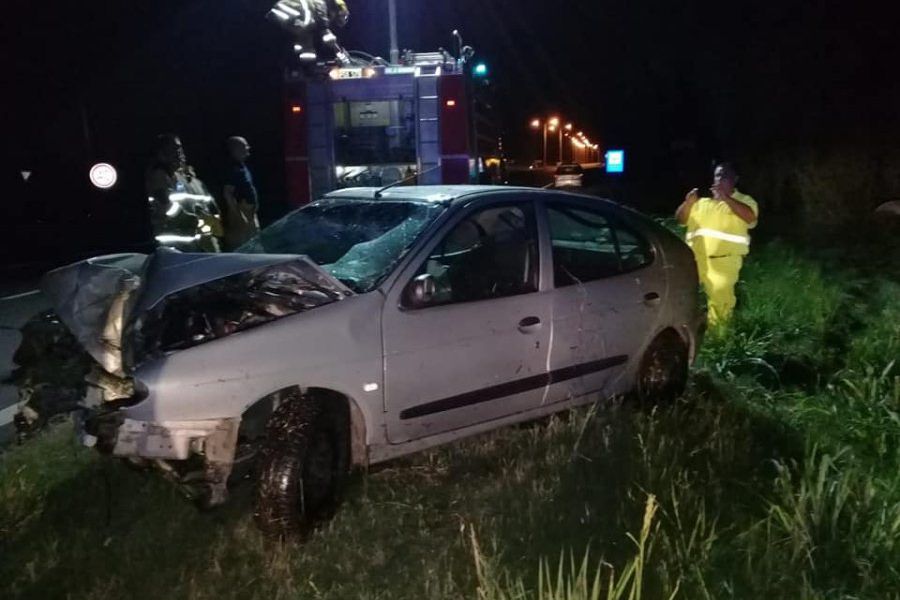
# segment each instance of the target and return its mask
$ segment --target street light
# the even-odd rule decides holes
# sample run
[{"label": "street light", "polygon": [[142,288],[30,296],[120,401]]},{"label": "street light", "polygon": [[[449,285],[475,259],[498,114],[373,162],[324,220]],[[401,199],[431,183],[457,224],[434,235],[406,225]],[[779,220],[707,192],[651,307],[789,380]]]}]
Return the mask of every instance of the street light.
[{"label": "street light", "polygon": [[547,154],[547,134],[548,124],[547,122],[543,122],[539,119],[533,119],[531,122],[531,127],[534,129],[542,129],[543,137],[543,143],[542,147],[543,151],[542,158],[542,163],[546,166]]},{"label": "street light", "polygon": [[578,163],[585,162],[586,152],[586,146],[576,135],[570,136],[572,148],[572,155],[573,157],[572,162],[576,162]]},{"label": "street light", "polygon": [[558,119],[550,119],[548,130],[552,133],[557,133],[558,139],[559,154],[558,155],[558,163],[562,163],[562,129],[559,125]]},{"label": "street light", "polygon": [[548,120],[549,126],[549,130],[551,133],[556,132],[558,136],[558,146],[559,148],[558,163],[562,163],[562,129],[560,126],[560,118],[557,116],[553,116]]},{"label": "street light", "polygon": [[[584,137],[583,132],[574,133],[574,123],[566,123],[563,124],[559,116],[551,116],[546,119],[536,118],[530,121],[530,127],[535,130],[542,130],[543,136],[543,163],[547,165],[547,136],[548,132],[557,134],[558,138],[558,163],[564,163],[564,148],[563,139],[564,135],[571,140],[573,147],[571,154],[573,161],[575,156],[574,147],[585,149],[589,147],[589,141]],[[576,147],[576,140],[578,144]]]}]

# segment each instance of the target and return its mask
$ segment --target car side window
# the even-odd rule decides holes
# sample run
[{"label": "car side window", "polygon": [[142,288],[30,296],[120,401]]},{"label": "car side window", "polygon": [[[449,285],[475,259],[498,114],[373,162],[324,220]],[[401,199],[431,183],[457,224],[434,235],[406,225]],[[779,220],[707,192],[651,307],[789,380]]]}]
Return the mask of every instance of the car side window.
[{"label": "car side window", "polygon": [[535,292],[538,288],[538,261],[537,240],[534,213],[531,203],[517,203],[487,208],[467,215],[439,242],[415,276],[430,275],[434,283],[434,292],[426,306],[468,302]]},{"label": "car side window", "polygon": [[616,236],[618,244],[622,268],[624,272],[632,271],[648,265],[653,261],[653,254],[652,249],[649,243],[637,234],[620,226],[616,226]]},{"label": "car side window", "polygon": [[621,273],[621,268],[615,237],[612,227],[606,217],[598,213],[571,206],[548,206],[548,213],[554,268],[554,283],[557,288],[612,276]]}]

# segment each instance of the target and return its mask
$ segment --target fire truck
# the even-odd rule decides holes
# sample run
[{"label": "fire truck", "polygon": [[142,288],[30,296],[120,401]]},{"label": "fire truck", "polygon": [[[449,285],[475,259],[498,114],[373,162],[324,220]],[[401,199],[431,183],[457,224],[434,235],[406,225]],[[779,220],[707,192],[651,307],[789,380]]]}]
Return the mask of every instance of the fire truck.
[{"label": "fire truck", "polygon": [[501,169],[502,142],[494,126],[486,66],[471,64],[471,52],[455,57],[443,51],[426,53],[407,52],[396,63],[374,58],[356,61],[353,65],[335,66],[318,77],[301,68],[289,68],[286,75],[285,130],[285,152],[288,198],[291,206],[300,206],[334,189],[361,186],[384,186],[400,182],[424,185],[430,184],[499,183],[502,178]]}]

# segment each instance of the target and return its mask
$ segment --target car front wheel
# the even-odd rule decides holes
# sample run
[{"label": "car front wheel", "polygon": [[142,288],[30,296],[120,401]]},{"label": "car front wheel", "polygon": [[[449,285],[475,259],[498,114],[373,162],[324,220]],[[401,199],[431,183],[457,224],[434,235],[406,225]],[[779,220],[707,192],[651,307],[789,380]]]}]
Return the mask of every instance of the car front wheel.
[{"label": "car front wheel", "polygon": [[323,516],[337,504],[349,467],[348,428],[344,410],[335,403],[326,403],[305,397],[301,397],[280,405],[274,412],[267,425],[266,438],[260,456],[256,495],[255,522],[264,533],[274,536],[290,536],[303,533],[316,519]]}]

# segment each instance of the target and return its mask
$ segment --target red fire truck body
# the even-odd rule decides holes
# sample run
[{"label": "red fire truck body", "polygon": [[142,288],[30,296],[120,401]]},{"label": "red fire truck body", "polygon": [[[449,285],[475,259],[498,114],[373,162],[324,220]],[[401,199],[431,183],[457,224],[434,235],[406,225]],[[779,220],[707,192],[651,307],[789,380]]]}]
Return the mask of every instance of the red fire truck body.
[{"label": "red fire truck body", "polygon": [[405,180],[419,184],[461,184],[483,179],[485,159],[498,153],[491,137],[477,134],[475,125],[478,108],[473,99],[472,75],[461,61],[441,53],[410,54],[398,65],[378,64],[333,69],[326,78],[309,79],[299,71],[288,73],[287,80],[285,153],[288,196],[291,206],[300,206],[334,189],[359,186],[383,186]]}]

